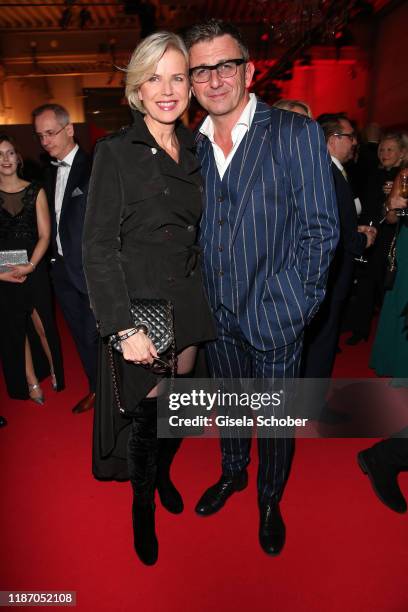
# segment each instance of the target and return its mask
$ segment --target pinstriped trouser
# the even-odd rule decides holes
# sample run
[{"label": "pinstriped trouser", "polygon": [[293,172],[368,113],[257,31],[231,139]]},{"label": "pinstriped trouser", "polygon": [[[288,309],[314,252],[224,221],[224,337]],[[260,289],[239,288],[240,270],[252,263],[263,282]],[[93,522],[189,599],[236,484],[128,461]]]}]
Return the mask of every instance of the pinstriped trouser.
[{"label": "pinstriped trouser", "polygon": [[[299,366],[302,347],[302,341],[300,340],[288,346],[266,352],[257,350],[247,342],[240,329],[235,315],[222,306],[215,313],[218,336],[217,340],[206,345],[207,361],[211,376],[217,378],[293,378],[299,376]],[[294,440],[290,438],[258,438],[259,467],[257,480],[259,501],[263,502],[273,498],[280,500],[289,472],[294,450]],[[250,462],[251,438],[221,437],[222,469],[224,474],[230,476],[244,469]]]}]

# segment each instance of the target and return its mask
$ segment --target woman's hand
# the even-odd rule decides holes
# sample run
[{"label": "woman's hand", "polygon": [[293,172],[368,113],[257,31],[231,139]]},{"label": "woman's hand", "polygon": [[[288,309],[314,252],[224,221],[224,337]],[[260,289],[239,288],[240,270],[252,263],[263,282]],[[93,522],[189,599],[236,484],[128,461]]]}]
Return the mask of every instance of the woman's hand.
[{"label": "woman's hand", "polygon": [[10,266],[11,270],[16,277],[24,277],[24,280],[25,279],[27,275],[32,273],[34,271],[35,267],[28,263],[26,264],[10,264]]},{"label": "woman's hand", "polygon": [[388,211],[386,212],[392,211],[395,209],[402,209],[407,207],[408,200],[397,194],[394,195],[390,195],[386,203],[387,205]]},{"label": "woman's hand", "polygon": [[6,272],[0,273],[0,281],[3,281],[17,283],[22,283],[26,280],[26,276],[24,275],[17,275],[13,269],[12,271],[8,271]]},{"label": "woman's hand", "polygon": [[367,239],[366,249],[367,248],[368,248],[374,244],[377,234],[377,230],[373,226],[359,225],[357,229],[359,233],[364,233]]},{"label": "woman's hand", "polygon": [[[141,330],[121,342],[124,359],[142,365],[152,364],[157,355],[157,351],[154,345],[148,336]],[[120,330],[119,336],[131,330]]]}]

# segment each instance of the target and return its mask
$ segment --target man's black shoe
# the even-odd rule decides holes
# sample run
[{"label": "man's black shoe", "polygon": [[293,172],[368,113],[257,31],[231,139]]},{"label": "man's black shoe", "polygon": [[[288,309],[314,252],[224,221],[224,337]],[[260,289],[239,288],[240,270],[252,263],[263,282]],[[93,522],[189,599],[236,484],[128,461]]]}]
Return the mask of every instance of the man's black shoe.
[{"label": "man's black shoe", "polygon": [[358,453],[358,463],[364,474],[368,475],[375,494],[384,504],[392,510],[399,513],[405,513],[407,510],[407,504],[405,499],[400,490],[397,479],[398,473],[396,469],[389,465],[380,457],[376,456],[375,450],[371,449],[367,449]]},{"label": "man's black shoe", "polygon": [[219,481],[214,485],[207,489],[200,499],[195,508],[196,513],[202,516],[208,516],[220,510],[225,504],[228,499],[233,493],[244,490],[247,486],[248,482],[248,476],[246,468],[238,474],[231,477],[222,475]]},{"label": "man's black shoe", "polygon": [[83,398],[72,408],[72,412],[75,414],[80,414],[89,410],[93,409],[95,403],[96,395],[94,392],[90,392]]},{"label": "man's black shoe", "polygon": [[281,553],[285,543],[286,529],[281,514],[279,504],[278,502],[267,502],[260,505],[259,541],[264,552],[269,555],[275,556]]},{"label": "man's black shoe", "polygon": [[7,424],[7,419],[5,417],[1,416],[0,417],[0,427],[5,427]]}]

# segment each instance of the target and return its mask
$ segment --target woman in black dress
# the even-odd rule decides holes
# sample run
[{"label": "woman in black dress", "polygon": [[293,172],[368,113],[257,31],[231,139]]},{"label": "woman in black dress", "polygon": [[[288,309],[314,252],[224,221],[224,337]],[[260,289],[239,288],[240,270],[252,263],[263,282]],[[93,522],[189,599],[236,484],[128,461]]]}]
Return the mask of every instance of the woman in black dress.
[{"label": "woman in black dress", "polygon": [[31,399],[40,404],[44,404],[44,397],[38,382],[51,375],[53,390],[61,390],[64,385],[60,343],[52,309],[52,303],[47,264],[44,258],[50,239],[50,222],[47,202],[44,190],[36,183],[29,183],[19,177],[18,170],[22,163],[22,159],[16,148],[12,138],[4,134],[0,134],[0,251],[26,250],[28,263],[21,265],[15,265],[0,274],[0,354],[9,396],[16,399]]},{"label": "woman in black dress", "polygon": [[134,125],[100,141],[97,147],[90,185],[84,235],[84,264],[92,306],[103,338],[113,334],[133,334],[122,341],[123,355],[114,354],[122,404],[134,415],[130,420],[119,414],[114,395],[106,341],[101,343],[94,434],[93,471],[96,478],[121,480],[130,478],[134,494],[133,511],[134,546],[144,564],[155,564],[158,554],[154,515],[154,494],[156,486],[162,503],[172,513],[182,512],[183,503],[169,476],[170,465],[181,441],[172,439],[157,440],[157,375],[140,364],[151,365],[158,353],[148,336],[141,329],[135,333],[129,311],[130,298],[169,299],[173,305],[179,376],[188,376],[193,370],[198,344],[213,339],[215,335],[212,318],[203,287],[198,261],[196,234],[202,208],[202,188],[199,165],[194,155],[194,144],[191,134],[179,120],[189,103],[188,57],[183,41],[174,34],[159,32],[148,37],[136,48],[127,70],[126,94],[134,116]]}]

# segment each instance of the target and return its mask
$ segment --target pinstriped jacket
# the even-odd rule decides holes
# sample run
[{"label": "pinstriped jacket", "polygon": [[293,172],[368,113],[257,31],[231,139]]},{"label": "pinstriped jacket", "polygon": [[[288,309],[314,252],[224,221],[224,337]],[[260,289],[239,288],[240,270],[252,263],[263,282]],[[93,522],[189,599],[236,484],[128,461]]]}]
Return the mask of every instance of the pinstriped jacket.
[{"label": "pinstriped jacket", "polygon": [[253,122],[221,180],[217,170],[210,141],[200,132],[197,137],[197,151],[202,167],[206,197],[201,225],[200,240],[203,252],[203,271],[209,300],[214,311],[222,304],[236,314],[241,329],[248,342],[257,349],[265,351],[289,345],[301,337],[304,328],[316,312],[324,296],[328,269],[339,238],[339,224],[330,160],[322,131],[316,122],[295,113],[273,108],[258,100]]}]

